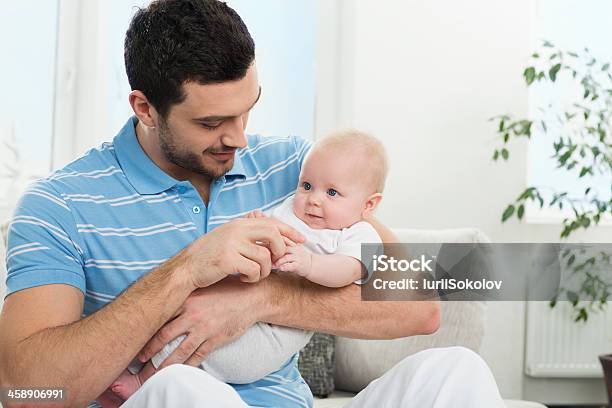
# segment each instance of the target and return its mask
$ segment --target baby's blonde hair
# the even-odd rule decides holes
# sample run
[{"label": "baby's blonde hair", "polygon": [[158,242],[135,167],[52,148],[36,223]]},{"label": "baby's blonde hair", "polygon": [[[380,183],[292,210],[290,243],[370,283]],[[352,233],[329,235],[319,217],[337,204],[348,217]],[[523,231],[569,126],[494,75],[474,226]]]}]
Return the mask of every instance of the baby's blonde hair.
[{"label": "baby's blonde hair", "polygon": [[385,148],[381,142],[373,136],[365,132],[355,129],[343,129],[330,134],[317,141],[313,147],[311,152],[321,149],[336,148],[355,148],[360,150],[369,159],[364,163],[358,163],[370,167],[371,182],[377,194],[383,192],[388,171],[388,160]]}]

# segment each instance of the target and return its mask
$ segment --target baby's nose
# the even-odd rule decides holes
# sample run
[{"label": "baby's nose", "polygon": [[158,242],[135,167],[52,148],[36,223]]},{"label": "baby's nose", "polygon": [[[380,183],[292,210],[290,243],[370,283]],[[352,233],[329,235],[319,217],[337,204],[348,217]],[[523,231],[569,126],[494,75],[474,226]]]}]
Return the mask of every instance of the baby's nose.
[{"label": "baby's nose", "polygon": [[314,193],[309,195],[309,203],[312,205],[316,206],[320,206],[320,199],[316,193]]}]

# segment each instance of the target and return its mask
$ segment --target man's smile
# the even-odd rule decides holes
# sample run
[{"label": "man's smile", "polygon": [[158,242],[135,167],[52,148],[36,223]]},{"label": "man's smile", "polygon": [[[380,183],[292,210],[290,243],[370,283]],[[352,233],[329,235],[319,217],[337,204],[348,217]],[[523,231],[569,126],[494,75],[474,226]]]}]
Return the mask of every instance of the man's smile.
[{"label": "man's smile", "polygon": [[226,150],[218,152],[210,152],[210,153],[212,157],[219,161],[227,161],[233,159],[236,151],[236,149],[232,149],[230,150]]}]

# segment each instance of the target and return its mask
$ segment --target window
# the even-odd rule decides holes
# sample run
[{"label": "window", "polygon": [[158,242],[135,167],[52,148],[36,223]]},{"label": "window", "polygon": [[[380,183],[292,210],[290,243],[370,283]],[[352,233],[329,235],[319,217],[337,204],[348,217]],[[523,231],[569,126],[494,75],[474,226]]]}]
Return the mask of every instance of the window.
[{"label": "window", "polygon": [[[600,61],[612,61],[612,49],[609,44],[609,40],[612,36],[612,27],[609,23],[609,18],[612,14],[612,2],[605,0],[587,0],[578,2],[571,0],[539,0],[537,4],[536,25],[536,46],[539,46],[542,40],[549,41],[561,49],[569,51],[580,51],[587,47],[592,55]],[[551,158],[554,151],[551,139],[555,129],[550,129],[546,135],[540,129],[535,135],[530,146],[529,171],[529,185],[546,186],[559,191],[568,191],[571,196],[582,197],[588,182],[595,187],[600,199],[610,199],[612,181],[609,175],[597,175],[589,179],[588,175],[583,179],[568,175],[567,171],[557,170],[555,160]],[[530,88],[530,112],[532,117],[539,117],[538,108],[550,105],[559,109],[576,99],[577,87],[566,77],[560,76],[554,87],[543,84],[536,84]],[[534,221],[557,221],[565,216],[558,212],[544,211],[537,215],[527,217]]]},{"label": "window", "polygon": [[17,1],[4,1],[0,6],[0,33],[3,61],[0,65],[0,76],[2,80],[2,96],[0,103],[0,206],[10,204],[19,193],[23,179],[48,173],[51,167],[51,151],[53,132],[54,111],[56,34],[58,21],[58,0],[21,0]]}]

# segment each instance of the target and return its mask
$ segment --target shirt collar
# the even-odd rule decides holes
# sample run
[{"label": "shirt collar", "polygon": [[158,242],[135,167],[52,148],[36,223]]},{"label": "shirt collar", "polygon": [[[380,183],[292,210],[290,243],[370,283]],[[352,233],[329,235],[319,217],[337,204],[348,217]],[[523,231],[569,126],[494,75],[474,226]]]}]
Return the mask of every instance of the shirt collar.
[{"label": "shirt collar", "polygon": [[[169,175],[156,165],[147,155],[142,148],[136,136],[135,127],[138,122],[136,117],[132,116],[126,123],[114,139],[115,152],[120,165],[126,177],[139,194],[157,194],[164,191],[176,185],[179,181]],[[233,167],[223,176],[227,179],[237,177],[245,177],[244,165],[239,154],[242,150],[238,150],[235,155]]]},{"label": "shirt collar", "polygon": [[242,160],[241,155],[244,149],[238,149],[235,153],[234,158],[234,162],[232,167],[224,176],[227,182],[231,179],[240,177],[241,178],[245,178],[246,176],[244,165]]}]

